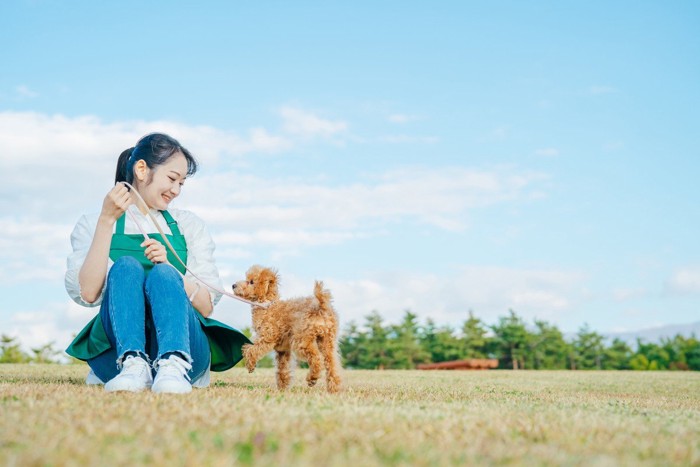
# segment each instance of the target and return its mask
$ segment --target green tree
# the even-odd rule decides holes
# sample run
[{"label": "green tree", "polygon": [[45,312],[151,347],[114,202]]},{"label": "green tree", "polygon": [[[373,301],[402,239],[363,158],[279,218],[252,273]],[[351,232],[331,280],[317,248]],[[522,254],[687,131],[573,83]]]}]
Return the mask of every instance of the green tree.
[{"label": "green tree", "polygon": [[425,326],[421,328],[420,342],[423,349],[429,356],[429,361],[434,362],[441,362],[459,359],[463,357],[463,352],[461,346],[461,342],[454,334],[454,330],[448,326],[437,327],[432,319],[428,319]]},{"label": "green tree", "polygon": [[637,341],[637,354],[644,355],[649,363],[649,369],[668,369],[671,362],[671,357],[668,351],[658,344],[651,342],[643,342],[640,338]]},{"label": "green tree", "polygon": [[666,338],[662,339],[661,344],[661,348],[669,355],[669,363],[668,368],[674,370],[681,370],[700,369],[697,365],[699,363],[697,359],[700,354],[700,342],[693,336],[687,338],[679,334],[670,339]]},{"label": "green tree", "polygon": [[689,370],[700,371],[700,342],[693,334],[688,340],[686,344],[684,352],[685,352],[686,360]]},{"label": "green tree", "polygon": [[360,368],[360,353],[364,345],[364,341],[366,340],[366,333],[362,333],[354,321],[350,321],[341,335],[339,341],[339,347],[341,355],[343,359],[343,365],[348,368]]},{"label": "green tree", "polygon": [[364,346],[359,353],[359,368],[382,369],[390,367],[391,361],[388,351],[388,331],[383,325],[383,319],[377,311],[372,311],[366,318],[366,322],[365,326],[368,331],[366,339],[362,342]]},{"label": "green tree", "polygon": [[462,358],[485,358],[487,355],[487,350],[488,340],[487,336],[488,330],[482,321],[474,316],[473,311],[470,310],[468,319],[464,323],[462,327],[462,335],[461,339],[462,345]]},{"label": "green tree", "polygon": [[420,332],[417,320],[417,315],[407,310],[400,324],[390,326],[390,338],[388,342],[388,347],[390,358],[390,368],[411,369],[415,368],[418,363],[423,363],[430,360],[430,355],[422,346],[420,340]]},{"label": "green tree", "polygon": [[509,315],[506,317],[500,317],[499,322],[491,327],[494,333],[494,344],[499,360],[499,367],[517,369],[525,369],[525,355],[527,351],[530,335],[526,328],[525,324],[520,317],[517,316],[513,310],[509,310]]},{"label": "green tree", "polygon": [[535,320],[535,330],[531,337],[529,344],[529,359],[532,361],[531,366],[535,369],[564,369],[567,367],[568,355],[570,350],[570,346],[565,340],[562,333],[556,326],[552,325],[545,321]]},{"label": "green tree", "polygon": [[635,354],[630,361],[630,365],[631,369],[639,371],[648,371],[659,370],[658,365],[656,361],[651,361],[643,354]]},{"label": "green tree", "polygon": [[29,357],[26,353],[22,351],[21,347],[16,338],[3,334],[0,337],[0,363],[24,363],[29,361]]},{"label": "green tree", "polygon": [[57,363],[56,357],[62,353],[54,348],[55,341],[54,343],[53,341],[49,343],[35,348],[31,348],[33,355],[29,360],[35,363]]},{"label": "green tree", "polygon": [[611,345],[603,350],[602,364],[602,368],[606,370],[628,370],[632,368],[630,365],[630,361],[633,355],[633,351],[627,343],[619,338],[616,338],[612,341]]},{"label": "green tree", "polygon": [[579,330],[573,344],[576,361],[576,367],[579,369],[602,369],[602,363],[604,346],[603,343],[604,339],[603,336],[594,331],[589,328],[588,324],[584,324]]}]

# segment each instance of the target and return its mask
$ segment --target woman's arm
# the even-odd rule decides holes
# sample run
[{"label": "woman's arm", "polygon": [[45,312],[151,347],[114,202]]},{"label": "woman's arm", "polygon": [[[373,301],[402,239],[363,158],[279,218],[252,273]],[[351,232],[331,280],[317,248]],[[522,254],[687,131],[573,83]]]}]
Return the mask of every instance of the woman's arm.
[{"label": "woman's arm", "polygon": [[99,298],[106,278],[109,254],[114,223],[126,210],[131,203],[130,193],[124,184],[118,183],[107,195],[103,203],[103,208],[98,220],[93,239],[78,276],[82,298],[86,303],[93,303]]},{"label": "woman's arm", "polygon": [[[187,262],[188,268],[204,281],[218,288],[222,287],[217,267],[213,256],[215,248],[214,243],[203,221],[191,212],[185,211],[180,211],[179,223],[187,240],[188,255]],[[185,289],[195,309],[206,318],[212,314],[215,305],[221,297],[220,293],[210,291],[203,283],[197,291],[197,281],[188,273],[185,278]]]},{"label": "woman's arm", "polygon": [[190,299],[193,306],[203,317],[209,317],[213,311],[213,306],[210,295],[206,286],[200,285],[188,278],[184,280],[186,294]]}]

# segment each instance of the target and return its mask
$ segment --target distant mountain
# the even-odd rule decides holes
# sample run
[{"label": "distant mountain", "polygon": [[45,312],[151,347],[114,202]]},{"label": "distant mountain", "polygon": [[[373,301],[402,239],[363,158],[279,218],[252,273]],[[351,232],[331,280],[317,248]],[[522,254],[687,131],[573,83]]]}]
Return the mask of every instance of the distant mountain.
[{"label": "distant mountain", "polygon": [[642,339],[644,342],[659,343],[662,338],[672,338],[679,334],[685,337],[689,337],[693,334],[700,339],[700,321],[692,323],[673,325],[667,325],[659,327],[649,328],[631,332],[615,333],[606,333],[604,334],[611,342],[615,337],[620,339],[635,347],[638,338]]}]

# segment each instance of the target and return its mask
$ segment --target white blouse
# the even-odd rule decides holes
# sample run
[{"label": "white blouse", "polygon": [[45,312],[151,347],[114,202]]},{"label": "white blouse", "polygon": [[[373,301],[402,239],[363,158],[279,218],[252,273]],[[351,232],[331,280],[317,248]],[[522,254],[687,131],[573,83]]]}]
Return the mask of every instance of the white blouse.
[{"label": "white blouse", "polygon": [[[194,214],[189,211],[177,209],[167,209],[176,222],[181,233],[185,237],[187,245],[187,267],[204,281],[222,290],[222,283],[213,256],[215,245],[203,221]],[[97,300],[92,303],[85,302],[81,295],[79,280],[79,273],[91,245],[99,217],[99,213],[81,216],[71,235],[72,252],[67,258],[67,271],[65,277],[65,287],[70,297],[80,305],[88,307],[99,306],[102,301],[106,282]],[[134,215],[146,233],[159,233],[149,216],[132,207],[131,211]],[[129,214],[125,219],[124,234],[142,234]],[[163,230],[167,235],[172,233],[161,213],[156,210],[150,210]],[[212,304],[216,305],[223,294],[209,290]],[[184,277],[199,283],[188,270]],[[113,264],[112,260],[108,258],[108,272]]]}]

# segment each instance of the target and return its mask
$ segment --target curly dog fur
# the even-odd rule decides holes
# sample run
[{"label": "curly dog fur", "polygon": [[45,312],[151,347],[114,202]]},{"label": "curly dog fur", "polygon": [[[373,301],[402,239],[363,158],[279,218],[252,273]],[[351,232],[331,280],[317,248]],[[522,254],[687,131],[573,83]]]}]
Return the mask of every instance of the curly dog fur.
[{"label": "curly dog fur", "polygon": [[233,284],[234,294],[251,301],[259,303],[270,302],[267,308],[256,305],[252,305],[252,319],[257,341],[252,345],[248,344],[243,346],[243,353],[249,373],[253,371],[259,359],[273,350],[276,352],[277,370],[277,385],[280,390],[288,388],[291,381],[291,352],[299,359],[309,363],[307,382],[310,387],[315,385],[321,375],[322,367],[325,367],[327,391],[332,392],[339,392],[341,384],[337,339],[338,329],[338,317],[331,304],[332,296],[319,280],[315,282],[314,295],[286,300],[280,300],[278,290],[279,276],[276,270],[256,265],[247,270],[246,279]]}]

